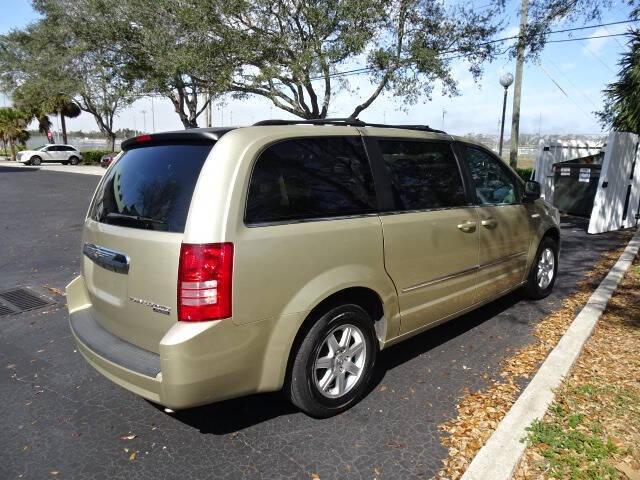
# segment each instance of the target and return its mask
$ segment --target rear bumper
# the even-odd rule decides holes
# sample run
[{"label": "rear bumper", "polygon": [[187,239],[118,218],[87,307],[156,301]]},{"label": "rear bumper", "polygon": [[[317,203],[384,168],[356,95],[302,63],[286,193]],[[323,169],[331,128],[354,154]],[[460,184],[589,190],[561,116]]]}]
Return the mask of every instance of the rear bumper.
[{"label": "rear bumper", "polygon": [[[122,364],[130,363],[131,358],[114,358],[110,359],[98,353],[89,343],[95,332],[99,338],[110,334],[100,327],[96,323],[84,310],[70,315],[70,325],[72,334],[80,352],[89,364],[110,380],[137,394],[154,402],[161,403],[162,379],[159,370],[159,355],[158,359],[158,371],[157,376],[150,376],[127,367]],[[78,328],[84,333],[79,335]],[[122,342],[127,346],[132,344]],[[91,327],[92,332],[88,332]],[[97,329],[93,330],[96,325]]]},{"label": "rear bumper", "polygon": [[[274,325],[277,321],[268,320],[245,325],[237,325],[230,320],[192,323],[177,322],[165,335],[159,345],[159,353],[151,352],[127,342],[108,331],[93,318],[92,308],[83,279],[81,275],[67,286],[67,297],[72,335],[80,352],[95,369],[115,383],[147,399],[173,409],[182,409],[262,391],[272,391],[281,388],[286,370],[290,341],[274,334]],[[286,320],[297,324],[297,319],[287,316]]]}]

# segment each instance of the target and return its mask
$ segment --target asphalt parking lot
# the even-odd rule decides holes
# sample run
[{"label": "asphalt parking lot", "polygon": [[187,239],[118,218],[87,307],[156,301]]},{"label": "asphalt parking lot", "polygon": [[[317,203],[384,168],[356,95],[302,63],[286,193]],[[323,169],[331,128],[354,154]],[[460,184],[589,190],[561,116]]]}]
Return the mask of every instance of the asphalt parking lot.
[{"label": "asphalt parking lot", "polygon": [[258,395],[171,414],[109,382],[87,365],[74,348],[68,329],[63,297],[56,294],[78,273],[81,225],[98,176],[0,166],[0,291],[26,284],[49,295],[57,304],[44,309],[0,318],[0,396],[3,410],[0,437],[0,478],[164,479],[243,478],[357,478],[404,479],[433,477],[446,453],[437,426],[455,414],[455,402],[466,388],[475,389],[485,385],[483,374],[495,375],[502,358],[529,340],[533,325],[570,293],[602,252],[621,246],[628,236],[620,232],[587,237],[582,220],[570,219],[563,224],[563,243],[559,276],[553,296],[540,302],[523,301],[516,293],[381,353],[373,391],[354,409],[328,420],[314,420],[296,411],[277,394]]}]

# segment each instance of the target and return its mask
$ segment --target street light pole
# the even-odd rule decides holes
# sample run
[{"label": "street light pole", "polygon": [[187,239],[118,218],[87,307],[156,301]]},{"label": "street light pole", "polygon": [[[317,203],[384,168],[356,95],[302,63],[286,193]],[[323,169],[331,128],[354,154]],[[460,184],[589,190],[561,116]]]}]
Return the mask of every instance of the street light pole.
[{"label": "street light pole", "polygon": [[500,83],[504,88],[504,94],[501,124],[499,146],[499,156],[502,158],[504,132],[504,129],[506,106],[509,86],[513,83],[514,78],[511,73],[507,73],[502,75],[500,79]]}]

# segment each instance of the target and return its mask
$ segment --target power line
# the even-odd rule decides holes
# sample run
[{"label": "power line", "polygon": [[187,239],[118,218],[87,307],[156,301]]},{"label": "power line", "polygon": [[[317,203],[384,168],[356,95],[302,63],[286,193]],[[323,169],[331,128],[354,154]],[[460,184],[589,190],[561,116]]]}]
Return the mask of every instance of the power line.
[{"label": "power line", "polygon": [[584,110],[580,105],[578,102],[577,102],[571,97],[568,94],[550,74],[544,67],[541,63],[539,66],[542,70],[553,83],[570,101],[576,105],[578,109],[588,117],[591,119],[591,115]]},{"label": "power line", "polygon": [[594,52],[587,46],[583,48],[595,59],[599,62],[608,70],[613,74],[615,75],[615,73],[613,69],[608,65]]},{"label": "power line", "polygon": [[[614,25],[627,24],[637,22],[640,20],[626,20],[614,22],[604,23],[593,25],[549,31],[548,34],[553,34],[570,32]],[[627,33],[613,34],[594,36],[552,40],[549,40],[545,43],[561,43],[593,39],[614,37],[630,35]],[[332,78],[344,77],[368,73],[374,70],[372,67],[362,67],[354,69],[335,73],[328,75]],[[518,39],[520,35],[515,35],[479,43],[478,46],[483,46],[510,40]],[[441,52],[440,54],[458,53],[462,51],[460,48]],[[464,57],[467,55],[464,54],[446,58],[443,60],[451,60]],[[319,80],[324,79],[324,76],[316,76],[309,79],[312,80]]]},{"label": "power line", "polygon": [[546,43],[559,43],[577,41],[595,39],[614,37],[625,36],[632,35],[629,33],[622,33],[618,34],[601,35],[585,37],[580,37],[564,39],[552,40],[547,41]]},{"label": "power line", "polygon": [[571,80],[554,62],[549,59],[546,60],[569,82],[569,83],[574,89],[576,91],[579,93],[596,108],[598,108],[598,105],[588,96],[574,84]]}]

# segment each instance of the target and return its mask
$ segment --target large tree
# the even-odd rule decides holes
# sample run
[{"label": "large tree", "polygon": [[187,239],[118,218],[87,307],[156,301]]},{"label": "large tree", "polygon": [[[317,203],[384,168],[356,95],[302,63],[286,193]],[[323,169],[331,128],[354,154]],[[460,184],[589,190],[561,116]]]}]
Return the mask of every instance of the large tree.
[{"label": "large tree", "polygon": [[52,113],[61,115],[61,123],[66,131],[64,117],[78,116],[78,107],[92,115],[101,131],[105,134],[112,150],[115,142],[114,116],[135,100],[135,81],[125,76],[123,67],[109,51],[102,51],[76,34],[66,20],[66,12],[53,2],[34,2],[34,6],[42,14],[42,18],[23,29],[14,31],[0,37],[0,84],[12,95],[14,102],[38,118],[37,111],[41,114]]},{"label": "large tree", "polygon": [[[456,80],[452,72],[453,59],[464,55],[468,67],[475,77],[480,76],[482,63],[492,58],[497,51],[495,43],[486,43],[498,30],[502,3],[498,0],[480,11],[465,1],[410,0],[228,0],[217,2],[206,0],[185,0],[184,4],[203,17],[191,27],[206,32],[215,40],[203,43],[201,50],[206,55],[223,39],[227,56],[235,67],[226,89],[239,97],[257,95],[268,99],[277,107],[303,118],[322,118],[327,116],[340,91],[348,92],[352,103],[339,105],[352,117],[356,117],[386,91],[392,94],[401,102],[414,103],[420,98],[428,99],[436,85],[441,85],[445,94],[456,94]],[[370,86],[363,93],[355,89],[350,81],[356,73],[369,80]]]},{"label": "large tree", "polygon": [[[142,91],[151,94],[159,94],[169,99],[185,128],[198,127],[197,120],[206,108],[210,98],[219,93],[220,79],[228,77],[233,66],[225,56],[224,43],[212,37],[212,30],[193,27],[203,19],[182,1],[173,0],[54,0],[43,2],[42,11],[45,15],[61,14],[76,36],[123,68],[123,75],[136,83]],[[207,45],[206,56],[202,48]]]},{"label": "large tree", "polygon": [[[445,94],[456,94],[456,83],[452,68],[454,57],[464,56],[468,67],[477,78],[481,72],[481,64],[497,53],[496,44],[486,42],[498,31],[502,0],[490,0],[490,5],[478,10],[467,0],[314,0],[157,0],[42,0],[43,12],[62,12],[75,34],[90,44],[117,57],[131,77],[138,80],[144,92],[160,94],[169,97],[185,128],[196,126],[198,117],[207,105],[199,102],[199,96],[231,92],[237,97],[256,95],[269,99],[277,107],[303,118],[326,118],[340,91],[346,91],[353,100],[348,113],[354,117],[367,108],[386,91],[409,103],[429,97],[437,84],[441,85]],[[355,69],[371,82],[368,91],[358,92],[343,71]]]},{"label": "large tree", "polygon": [[609,127],[617,131],[630,132],[640,134],[640,30],[630,30],[632,36],[628,43],[628,50],[623,54],[619,63],[620,69],[617,80],[609,85],[604,91],[604,110],[598,114],[604,126]]}]

